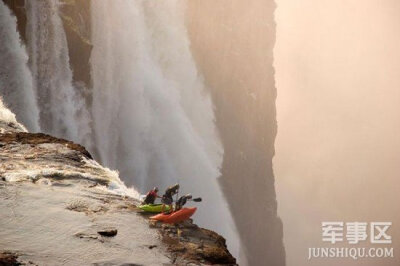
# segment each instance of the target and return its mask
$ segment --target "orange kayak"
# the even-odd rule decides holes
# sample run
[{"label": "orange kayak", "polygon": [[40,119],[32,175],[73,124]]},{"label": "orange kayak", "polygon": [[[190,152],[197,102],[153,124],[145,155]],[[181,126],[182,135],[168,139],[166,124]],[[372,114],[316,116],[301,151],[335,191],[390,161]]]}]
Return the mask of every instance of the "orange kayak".
[{"label": "orange kayak", "polygon": [[170,214],[163,214],[163,213],[150,217],[150,219],[160,221],[171,224],[178,223],[185,220],[189,218],[194,214],[197,209],[197,208],[193,207],[195,208],[184,208],[178,211],[174,212]]}]

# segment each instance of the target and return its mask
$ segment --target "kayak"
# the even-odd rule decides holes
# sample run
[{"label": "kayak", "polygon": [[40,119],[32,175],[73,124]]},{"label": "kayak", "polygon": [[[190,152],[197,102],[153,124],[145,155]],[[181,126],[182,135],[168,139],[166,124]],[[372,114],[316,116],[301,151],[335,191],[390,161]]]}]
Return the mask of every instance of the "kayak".
[{"label": "kayak", "polygon": [[160,221],[167,223],[173,224],[174,223],[178,223],[185,220],[189,218],[194,214],[197,209],[197,208],[193,207],[195,208],[184,208],[178,211],[174,212],[170,214],[163,214],[163,213],[150,217],[150,219]]},{"label": "kayak", "polygon": [[[162,211],[162,204],[144,204],[146,205],[142,205],[138,206],[138,208],[146,212],[157,213],[163,212]],[[167,211],[171,210],[169,209],[171,208],[167,205],[166,205],[164,210]]]},{"label": "kayak", "polygon": [[160,221],[171,224],[178,223],[185,220],[190,218],[195,212],[198,209],[194,207],[195,208],[184,208],[178,211],[174,212],[170,214],[163,214],[163,213],[150,217],[150,219]]}]

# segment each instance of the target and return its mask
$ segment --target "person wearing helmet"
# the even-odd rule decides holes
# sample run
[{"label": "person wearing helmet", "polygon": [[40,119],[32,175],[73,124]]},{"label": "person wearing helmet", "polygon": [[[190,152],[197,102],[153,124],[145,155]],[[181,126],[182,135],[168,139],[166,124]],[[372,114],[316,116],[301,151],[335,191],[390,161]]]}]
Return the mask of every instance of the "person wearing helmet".
[{"label": "person wearing helmet", "polygon": [[163,205],[162,206],[162,211],[164,214],[165,205],[168,205],[170,208],[170,210],[173,210],[172,206],[173,200],[173,196],[179,192],[179,188],[180,188],[179,184],[176,184],[172,186],[167,188],[163,196],[162,197],[161,201]]},{"label": "person wearing helmet", "polygon": [[184,195],[179,198],[175,205],[175,211],[179,210],[186,204],[187,200],[191,200],[192,199],[192,195],[190,193],[185,195]]},{"label": "person wearing helmet", "polygon": [[154,187],[153,189],[148,192],[143,202],[143,204],[154,204],[154,203],[156,199],[156,198],[160,198],[162,197],[158,196],[157,192],[159,191],[158,187]]}]

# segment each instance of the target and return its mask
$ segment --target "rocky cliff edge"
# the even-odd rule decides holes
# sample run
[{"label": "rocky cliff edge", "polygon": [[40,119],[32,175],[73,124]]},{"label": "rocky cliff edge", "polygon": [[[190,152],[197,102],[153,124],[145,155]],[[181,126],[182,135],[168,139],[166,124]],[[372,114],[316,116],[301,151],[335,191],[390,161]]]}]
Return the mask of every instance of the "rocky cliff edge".
[{"label": "rocky cliff edge", "polygon": [[235,265],[236,261],[228,251],[224,239],[214,232],[200,228],[190,221],[177,225],[169,225],[149,222],[147,215],[138,210],[137,192],[126,187],[120,180],[117,172],[103,167],[95,161],[83,146],[44,134],[27,132],[26,128],[15,120],[15,116],[0,103],[0,265],[211,265]]}]

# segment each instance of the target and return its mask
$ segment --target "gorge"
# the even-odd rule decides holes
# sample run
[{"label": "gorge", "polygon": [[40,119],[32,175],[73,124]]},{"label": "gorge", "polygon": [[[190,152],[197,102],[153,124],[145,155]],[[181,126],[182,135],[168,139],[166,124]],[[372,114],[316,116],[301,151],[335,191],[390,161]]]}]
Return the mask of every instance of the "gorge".
[{"label": "gorge", "polygon": [[[1,4],[1,41],[19,49],[6,50],[0,57],[6,63],[5,54],[16,62],[0,72],[0,94],[19,120],[32,132],[40,131],[84,145],[98,162],[118,171],[125,184],[143,193],[156,185],[163,189],[170,184],[179,182],[185,191],[205,198],[195,219],[198,224],[216,231],[224,236],[231,251],[243,265],[285,265],[285,255],[282,239],[282,225],[278,217],[272,163],[276,131],[274,70],[272,66],[275,31],[273,16],[275,5],[273,1],[254,1],[251,5],[237,1],[186,1],[173,0],[161,2],[147,1],[100,0],[92,1],[75,0],[65,1],[58,0],[24,1],[2,0],[7,5]],[[11,74],[16,76],[21,83],[9,82]],[[263,212],[250,206],[262,205]]]}]

